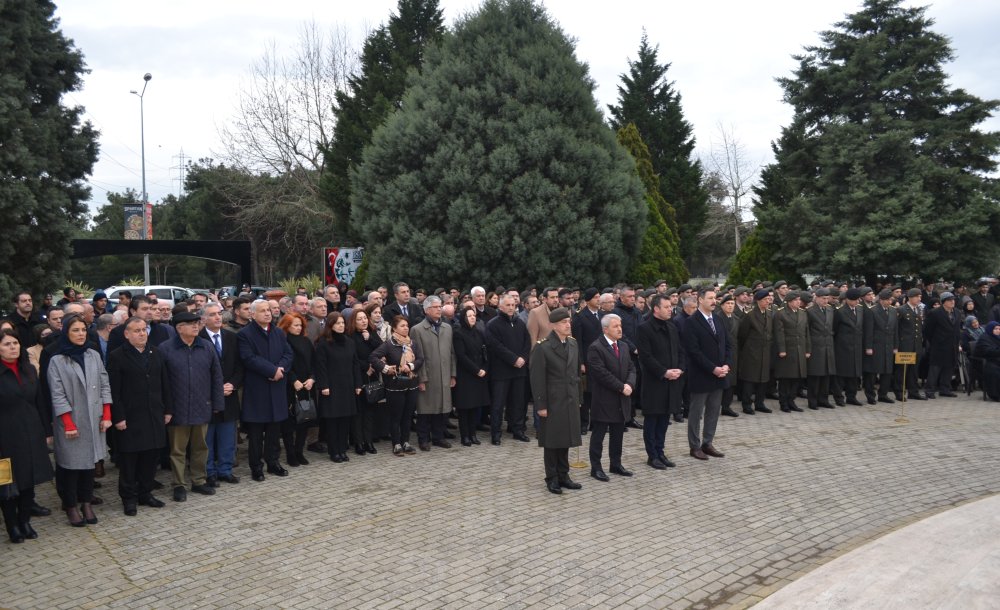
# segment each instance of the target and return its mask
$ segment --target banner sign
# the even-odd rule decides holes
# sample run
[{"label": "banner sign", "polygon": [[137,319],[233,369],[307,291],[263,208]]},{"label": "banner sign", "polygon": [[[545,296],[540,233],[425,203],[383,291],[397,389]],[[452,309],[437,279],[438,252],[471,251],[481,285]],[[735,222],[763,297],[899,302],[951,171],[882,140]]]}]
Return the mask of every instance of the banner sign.
[{"label": "banner sign", "polygon": [[126,203],[124,206],[124,239],[129,240],[139,240],[143,239],[143,205],[140,203]]},{"label": "banner sign", "polygon": [[153,226],[152,221],[153,211],[153,207],[151,203],[145,203],[146,217],[146,235],[145,239],[149,240],[153,240]]},{"label": "banner sign", "polygon": [[349,284],[353,281],[358,268],[363,260],[364,248],[360,247],[351,248],[343,247],[328,247],[323,249],[324,263],[324,276],[326,285],[332,285]]}]

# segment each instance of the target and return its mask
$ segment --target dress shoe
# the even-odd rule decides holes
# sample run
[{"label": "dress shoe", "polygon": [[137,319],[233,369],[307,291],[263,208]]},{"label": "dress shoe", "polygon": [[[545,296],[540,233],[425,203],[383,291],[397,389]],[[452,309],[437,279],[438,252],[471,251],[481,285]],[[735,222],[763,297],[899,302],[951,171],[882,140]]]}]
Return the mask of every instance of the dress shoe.
[{"label": "dress shoe", "polygon": [[707,455],[712,457],[721,458],[725,457],[724,454],[715,449],[713,445],[708,444],[701,447],[702,452]]},{"label": "dress shoe", "polygon": [[124,504],[124,514],[127,516],[137,516],[137,503],[131,502]]},{"label": "dress shoe", "polygon": [[789,407],[785,406],[781,406],[780,409],[780,411],[786,413],[790,413],[791,411]]},{"label": "dress shoe", "polygon": [[513,436],[514,440],[516,440],[522,442],[530,442],[530,439],[526,434],[522,433],[514,433]]},{"label": "dress shoe", "polygon": [[81,512],[86,523],[92,525],[98,523],[98,519],[93,511],[92,504],[90,503],[81,503]]},{"label": "dress shoe", "polygon": [[51,515],[51,510],[48,508],[40,505],[36,502],[33,502],[30,511],[31,516],[39,517],[43,516],[47,516]]},{"label": "dress shoe", "polygon": [[501,440],[497,438],[495,438],[491,440],[491,444],[495,446],[500,446],[501,444]]},{"label": "dress shoe", "polygon": [[221,483],[220,485],[217,475],[211,475],[206,478],[206,485],[213,487],[220,487]]},{"label": "dress shoe", "polygon": [[822,403],[817,403],[818,407],[829,409],[831,409],[836,408],[828,402],[820,402]]},{"label": "dress shoe", "polygon": [[164,502],[155,497],[151,495],[139,498],[139,504],[149,507],[154,508],[161,508],[165,506]]},{"label": "dress shoe", "polygon": [[941,392],[940,391],[939,396],[943,397],[954,398],[959,396],[955,393],[950,391],[948,392]]},{"label": "dress shoe", "polygon": [[475,435],[474,435],[470,438],[470,442],[474,445],[480,445],[481,443],[480,439]]},{"label": "dress shoe", "polygon": [[431,444],[427,442],[420,442],[419,441],[418,446],[421,452],[422,451],[427,452],[431,450]]},{"label": "dress shoe", "polygon": [[606,473],[601,469],[591,470],[591,477],[603,482],[608,482],[610,479]]},{"label": "dress shoe", "polygon": [[185,502],[187,498],[187,491],[185,487],[178,486],[173,489],[173,500],[176,502]]},{"label": "dress shoe", "polygon": [[193,492],[208,496],[215,495],[216,492],[214,487],[206,484],[193,484],[191,488]]},{"label": "dress shoe", "polygon": [[432,441],[432,445],[441,448],[448,449],[452,448],[452,444],[445,440],[436,440]]},{"label": "dress shoe", "polygon": [[872,397],[868,397],[867,396],[866,401],[868,405],[875,405],[878,403],[877,402],[876,398]]},{"label": "dress shoe", "polygon": [[755,411],[759,413],[765,413],[769,414],[773,412],[771,409],[765,406],[757,406],[759,407],[755,407]]},{"label": "dress shoe", "polygon": [[886,394],[885,396],[881,396],[878,398],[878,402],[880,402],[890,404],[894,404],[895,400],[891,399]]},{"label": "dress shoe", "polygon": [[288,455],[286,461],[287,466],[295,468],[301,466],[298,462],[296,457],[292,455]]},{"label": "dress shoe", "polygon": [[734,417],[734,418],[740,415],[734,411],[731,407],[726,407],[721,410],[721,415],[730,417]]},{"label": "dress shoe", "polygon": [[404,455],[402,445],[400,444],[395,444],[392,451],[394,456],[402,456]]},{"label": "dress shoe", "polygon": [[16,544],[23,543],[25,539],[24,533],[23,533],[18,525],[12,525],[8,524],[6,530],[7,528],[8,535],[11,542]]},{"label": "dress shoe", "polygon": [[581,489],[582,485],[572,480],[567,477],[566,479],[559,481],[559,486],[566,489],[577,490]]},{"label": "dress shoe", "polygon": [[755,412],[752,408],[744,407],[742,410],[743,413],[749,415],[753,415],[756,413]]},{"label": "dress shoe", "polygon": [[318,453],[327,453],[328,449],[325,443],[317,441],[318,442],[311,443],[307,446],[307,450],[311,452]]},{"label": "dress shoe", "polygon": [[633,473],[620,465],[615,466],[611,466],[610,472],[616,474],[620,476],[629,477],[633,476]]},{"label": "dress shoe", "polygon": [[367,453],[373,455],[379,453],[373,443],[367,443],[367,444],[365,448]]},{"label": "dress shoe", "polygon": [[232,484],[237,484],[241,481],[238,477],[232,474],[228,474],[226,475],[218,475],[218,480],[226,482]]},{"label": "dress shoe", "polygon": [[673,420],[677,423],[684,423],[685,419],[683,415],[679,414],[674,414],[673,416]]},{"label": "dress shoe", "polygon": [[416,453],[416,450],[407,442],[406,442],[402,444],[402,449],[404,454],[409,454],[411,455]]},{"label": "dress shoe", "polygon": [[701,460],[709,460],[708,456],[699,448],[690,450],[690,455],[695,458]]},{"label": "dress shoe", "polygon": [[772,400],[779,400],[779,396],[774,392],[766,392],[765,394],[765,398]]},{"label": "dress shoe", "polygon": [[913,394],[913,395],[909,397],[916,400],[928,400],[928,398],[926,395],[919,392],[917,392]]},{"label": "dress shoe", "polygon": [[845,402],[850,405],[857,406],[862,406],[862,402],[858,401],[856,397],[849,397],[851,398],[847,398]]},{"label": "dress shoe", "polygon": [[820,408],[815,404],[811,404],[807,405],[810,410],[817,410]]},{"label": "dress shoe", "polygon": [[271,474],[281,477],[288,476],[289,472],[278,463],[267,466],[266,471]]},{"label": "dress shoe", "polygon": [[344,462],[349,462],[350,460],[349,456],[346,454],[341,452],[340,457],[343,463]]},{"label": "dress shoe", "polygon": [[164,484],[154,479],[152,482],[152,489],[157,490],[162,489],[164,488]]},{"label": "dress shoe", "polygon": [[844,399],[840,398],[835,398],[835,405],[838,407],[842,407],[846,406]]},{"label": "dress shoe", "polygon": [[37,539],[39,536],[36,530],[31,526],[30,521],[20,523],[20,529],[26,540],[27,539]]},{"label": "dress shoe", "polygon": [[803,412],[803,409],[799,407],[796,404],[792,403],[788,405],[789,410],[795,412]]},{"label": "dress shoe", "polygon": [[668,458],[665,454],[661,453],[659,456],[659,460],[667,467],[672,468],[676,466],[676,464]]},{"label": "dress shoe", "polygon": [[472,445],[471,439],[467,437],[463,437],[461,440],[461,444],[466,447],[471,447]]},{"label": "dress shoe", "polygon": [[355,452],[357,455],[362,456],[366,454],[366,450],[361,444],[355,446]]},{"label": "dress shoe", "polygon": [[70,525],[74,527],[85,527],[86,523],[80,512],[76,506],[65,509]]},{"label": "dress shoe", "polygon": [[640,423],[633,417],[630,421],[626,423],[626,427],[637,429],[643,429],[643,425]]},{"label": "dress shoe", "polygon": [[935,400],[936,396],[934,392],[927,391],[926,393],[925,391],[925,396],[927,400]]},{"label": "dress shoe", "polygon": [[443,434],[443,438],[451,440],[456,438],[455,434],[454,434],[450,432],[446,429],[444,433]]},{"label": "dress shoe", "polygon": [[265,481],[265,475],[261,472],[257,471],[259,472],[253,472],[252,475],[252,480],[257,482],[261,482]]},{"label": "dress shoe", "polygon": [[342,463],[343,459],[341,458],[340,454],[334,454],[329,456],[331,461],[335,463]]},{"label": "dress shoe", "polygon": [[297,460],[300,465],[308,465],[309,463],[308,459],[306,459],[304,455],[300,453],[296,455]]},{"label": "dress shoe", "polygon": [[647,458],[647,464],[653,468],[659,470],[664,470],[668,467],[664,463],[657,458]]},{"label": "dress shoe", "polygon": [[557,481],[547,481],[547,487],[548,491],[554,494],[563,494],[562,489]]}]

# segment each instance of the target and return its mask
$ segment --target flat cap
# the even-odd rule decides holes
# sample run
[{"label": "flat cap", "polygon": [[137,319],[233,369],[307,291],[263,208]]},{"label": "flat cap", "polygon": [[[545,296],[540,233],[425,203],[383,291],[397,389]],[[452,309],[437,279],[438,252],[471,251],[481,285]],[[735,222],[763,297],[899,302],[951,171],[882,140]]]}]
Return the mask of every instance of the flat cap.
[{"label": "flat cap", "polygon": [[172,317],[171,321],[173,325],[177,325],[183,323],[197,322],[201,319],[195,314],[190,312],[180,312]]},{"label": "flat cap", "polygon": [[879,292],[878,298],[881,300],[887,300],[892,298],[893,291],[889,288],[886,288]]},{"label": "flat cap", "polygon": [[743,294],[750,293],[751,289],[745,286],[740,285],[736,288],[733,294],[735,296],[740,296]]},{"label": "flat cap", "polygon": [[946,291],[940,295],[940,300],[942,303],[947,300],[955,300],[955,296],[952,292],[948,292]]},{"label": "flat cap", "polygon": [[566,319],[570,318],[570,313],[568,309],[564,307],[560,307],[553,310],[549,313],[549,323],[556,323]]},{"label": "flat cap", "polygon": [[856,300],[860,299],[862,295],[860,289],[856,288],[851,288],[846,291],[845,298],[848,300]]},{"label": "flat cap", "polygon": [[907,297],[909,298],[922,296],[921,290],[918,288],[912,288],[907,291]]},{"label": "flat cap", "polygon": [[583,301],[589,301],[600,294],[596,287],[591,287],[586,289],[583,293]]}]

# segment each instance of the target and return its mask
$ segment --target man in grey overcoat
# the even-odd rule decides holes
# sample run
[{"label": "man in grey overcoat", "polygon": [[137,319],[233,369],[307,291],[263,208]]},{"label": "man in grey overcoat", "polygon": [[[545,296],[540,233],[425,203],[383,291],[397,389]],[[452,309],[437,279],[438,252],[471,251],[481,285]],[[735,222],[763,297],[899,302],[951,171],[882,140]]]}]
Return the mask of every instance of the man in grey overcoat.
[{"label": "man in grey overcoat", "polygon": [[424,357],[424,364],[418,371],[420,384],[417,399],[417,430],[419,446],[422,451],[429,451],[431,445],[449,449],[452,445],[444,438],[447,415],[452,411],[451,390],[456,384],[456,367],[451,326],[442,319],[442,300],[436,296],[429,296],[422,303],[425,318],[411,328],[410,337],[418,344]]}]

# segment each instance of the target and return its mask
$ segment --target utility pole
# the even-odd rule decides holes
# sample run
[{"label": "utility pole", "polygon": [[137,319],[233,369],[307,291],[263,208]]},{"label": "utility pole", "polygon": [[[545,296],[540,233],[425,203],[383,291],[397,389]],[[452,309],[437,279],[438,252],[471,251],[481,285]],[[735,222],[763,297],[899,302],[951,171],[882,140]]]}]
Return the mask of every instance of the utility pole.
[{"label": "utility pole", "polygon": [[[142,184],[143,226],[142,238],[145,240],[149,239],[148,230],[149,219],[147,213],[148,197],[146,187],[146,178],[144,138],[144,94],[147,86],[152,77],[150,73],[146,73],[143,78],[144,84],[141,94],[133,89],[130,93],[140,98],[140,121],[141,143]],[[144,254],[144,275],[145,285],[150,286],[149,254]]]},{"label": "utility pole", "polygon": [[186,176],[187,160],[191,158],[186,155],[181,147],[179,154],[171,158],[178,159],[178,165],[169,169],[174,170],[178,170],[178,177],[174,179],[179,182],[178,187],[178,199],[183,195]]}]

